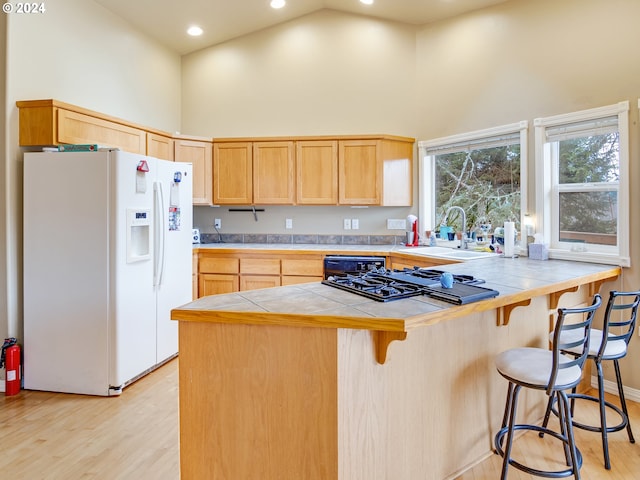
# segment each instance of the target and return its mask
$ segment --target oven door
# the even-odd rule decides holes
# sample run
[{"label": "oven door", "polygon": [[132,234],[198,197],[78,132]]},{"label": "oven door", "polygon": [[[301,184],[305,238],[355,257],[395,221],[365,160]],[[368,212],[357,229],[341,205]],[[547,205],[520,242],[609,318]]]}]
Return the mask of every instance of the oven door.
[{"label": "oven door", "polygon": [[366,272],[375,268],[385,268],[386,264],[385,257],[375,256],[348,256],[334,255],[332,256],[326,256],[324,260],[324,279],[328,279],[330,276],[350,274],[354,275]]}]

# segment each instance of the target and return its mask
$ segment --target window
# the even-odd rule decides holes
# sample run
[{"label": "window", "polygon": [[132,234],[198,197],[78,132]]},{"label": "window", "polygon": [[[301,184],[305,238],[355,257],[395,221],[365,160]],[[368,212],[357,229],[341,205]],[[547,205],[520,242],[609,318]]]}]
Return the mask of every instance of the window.
[{"label": "window", "polygon": [[537,203],[536,208],[537,227],[550,247],[550,257],[581,260],[630,266],[628,215],[629,210],[628,171],[628,101],[615,105],[535,120],[536,138]]},{"label": "window", "polygon": [[[420,224],[429,229],[437,228],[444,221],[447,210],[452,206],[461,206],[467,215],[467,230],[472,233],[476,230],[491,231],[509,221],[514,221],[519,232],[526,210],[526,155],[527,121],[514,124],[433,140],[419,142],[422,174],[420,180]],[[453,210],[447,220],[448,225],[460,229],[461,222]]]}]

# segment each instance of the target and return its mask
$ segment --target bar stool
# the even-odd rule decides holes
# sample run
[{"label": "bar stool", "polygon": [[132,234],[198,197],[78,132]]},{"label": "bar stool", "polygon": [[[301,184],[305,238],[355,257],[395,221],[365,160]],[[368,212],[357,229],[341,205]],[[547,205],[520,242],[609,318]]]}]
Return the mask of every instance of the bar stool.
[{"label": "bar stool", "polygon": [[[602,303],[600,295],[596,294],[591,305],[587,307],[569,309],[565,308],[558,309],[558,315],[554,330],[554,340],[551,350],[540,348],[516,348],[500,353],[494,360],[498,371],[509,383],[504,415],[501,428],[494,438],[495,451],[504,458],[501,479],[505,480],[510,465],[529,474],[550,478],[560,478],[572,475],[579,480],[579,470],[582,464],[582,457],[575,445],[569,401],[565,391],[579,384],[582,376],[582,370],[589,351],[590,330],[595,312]],[[567,469],[556,471],[538,470],[510,458],[515,430],[530,430],[549,435],[563,442]],[[518,396],[522,387],[545,391],[548,396],[557,400],[560,425],[560,433],[543,426],[515,423]],[[561,352],[567,349],[580,349],[583,353],[575,357],[568,356]],[[562,343],[562,334],[565,330],[575,332],[570,342]],[[503,441],[506,434],[506,443],[503,449]]]},{"label": "bar stool", "polygon": [[[576,399],[593,401],[599,403],[600,419],[600,426],[587,425],[573,420],[573,426],[589,431],[601,433],[605,468],[611,468],[608,444],[608,433],[619,431],[626,428],[630,443],[635,443],[628,415],[619,365],[619,359],[626,356],[629,342],[635,329],[638,308],[640,304],[640,291],[625,292],[611,291],[605,311],[602,330],[596,329],[591,330],[588,358],[593,359],[597,371],[598,387],[598,397],[576,393],[575,386],[568,396],[571,400],[572,413],[575,407],[574,403]],[[621,407],[615,405],[605,400],[602,361],[613,361]],[[606,418],[606,408],[610,408],[620,416],[621,422],[614,426],[608,426]],[[553,407],[554,400],[550,397],[543,425],[546,426],[551,411],[558,413]],[[571,333],[564,331],[561,335],[561,341],[570,340]],[[564,352],[574,355],[578,353],[575,349],[569,349]],[[611,317],[616,314],[620,316],[616,319]],[[611,327],[617,330],[612,332]]]}]

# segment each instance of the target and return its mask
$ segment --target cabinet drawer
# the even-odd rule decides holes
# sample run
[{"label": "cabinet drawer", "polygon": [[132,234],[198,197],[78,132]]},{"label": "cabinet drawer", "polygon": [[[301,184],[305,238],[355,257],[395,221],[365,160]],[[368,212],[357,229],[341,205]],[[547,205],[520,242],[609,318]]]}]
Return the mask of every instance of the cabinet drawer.
[{"label": "cabinet drawer", "polygon": [[281,280],[279,275],[240,275],[240,290],[243,291],[259,289],[276,287],[281,285]]},{"label": "cabinet drawer", "polygon": [[242,258],[240,261],[240,274],[273,275],[280,275],[280,259],[260,259]]},{"label": "cabinet drawer", "polygon": [[282,276],[282,280],[281,282],[283,286],[290,285],[295,285],[304,283],[317,282],[321,281],[324,278],[321,276]]},{"label": "cabinet drawer", "polygon": [[201,257],[199,263],[199,273],[214,273],[237,274],[239,273],[239,259],[235,258]]},{"label": "cabinet drawer", "polygon": [[313,276],[322,277],[323,273],[323,264],[322,260],[304,259],[282,259],[282,275],[305,276]]}]

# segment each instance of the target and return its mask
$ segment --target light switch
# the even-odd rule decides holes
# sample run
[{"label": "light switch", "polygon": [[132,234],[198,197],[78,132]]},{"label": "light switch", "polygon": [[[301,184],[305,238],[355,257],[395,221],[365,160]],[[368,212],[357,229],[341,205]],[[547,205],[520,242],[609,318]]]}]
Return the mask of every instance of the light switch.
[{"label": "light switch", "polygon": [[350,230],[352,226],[351,223],[351,219],[344,219],[343,222],[343,229],[346,230]]}]

